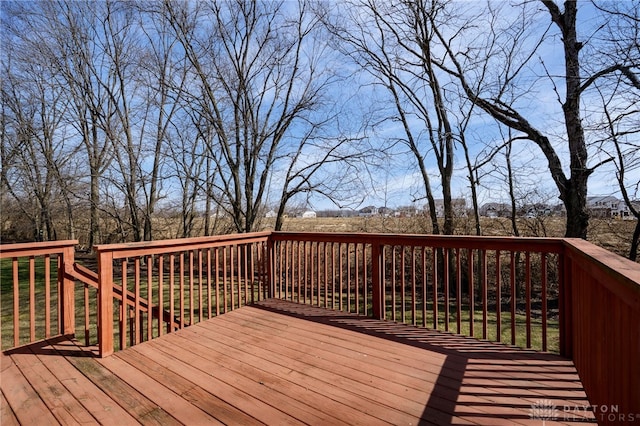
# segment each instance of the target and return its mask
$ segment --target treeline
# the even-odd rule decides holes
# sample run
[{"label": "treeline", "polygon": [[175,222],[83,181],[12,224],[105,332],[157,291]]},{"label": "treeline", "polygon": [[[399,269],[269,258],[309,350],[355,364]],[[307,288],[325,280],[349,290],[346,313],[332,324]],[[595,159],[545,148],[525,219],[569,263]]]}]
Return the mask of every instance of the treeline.
[{"label": "treeline", "polygon": [[[566,236],[587,237],[587,184],[593,172],[604,169],[640,224],[640,215],[632,203],[638,192],[638,114],[640,46],[639,1],[598,4],[571,2],[474,3],[436,0],[404,1],[151,1],[46,1],[2,3],[2,162],[1,167],[2,241],[77,238],[86,246],[104,242],[148,240],[166,236],[164,221],[171,221],[174,237],[256,230],[267,211],[274,211],[278,230],[288,210],[324,197],[339,207],[355,206],[374,191],[384,198],[386,181],[405,173],[413,200],[428,205],[430,226],[434,233],[452,233],[455,207],[454,181],[464,182],[477,235],[482,233],[478,206],[491,190],[515,205],[544,193],[560,198],[567,212]],[[640,225],[632,239],[632,257],[640,235]]]}]

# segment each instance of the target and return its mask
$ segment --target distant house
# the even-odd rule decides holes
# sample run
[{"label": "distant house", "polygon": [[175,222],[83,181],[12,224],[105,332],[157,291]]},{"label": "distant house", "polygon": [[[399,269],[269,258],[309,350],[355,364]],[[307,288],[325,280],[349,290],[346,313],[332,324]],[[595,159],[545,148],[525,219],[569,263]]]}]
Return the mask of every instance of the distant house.
[{"label": "distant house", "polygon": [[393,216],[395,212],[394,211],[393,209],[386,207],[382,207],[378,208],[378,214],[383,216],[388,217]]},{"label": "distant house", "polygon": [[401,206],[396,209],[393,215],[396,217],[413,217],[424,213],[424,211],[420,211],[417,207],[411,206]]},{"label": "distant house", "polygon": [[301,216],[303,218],[316,218],[317,216],[316,212],[314,211],[304,211]]},{"label": "distant house", "polygon": [[500,203],[490,202],[482,205],[479,210],[479,214],[484,217],[494,218],[501,217],[509,217],[511,214],[511,206],[505,203]]},{"label": "distant house", "polygon": [[275,211],[271,210],[269,211],[265,214],[266,219],[267,218],[275,218],[277,214],[276,213]]},{"label": "distant house", "polygon": [[521,208],[519,212],[519,216],[522,216],[528,218],[539,218],[545,216],[551,216],[552,212],[552,207],[546,204],[540,203],[530,204],[525,205]]},{"label": "distant house", "polygon": [[613,196],[592,196],[587,198],[587,208],[591,217],[602,218],[625,218],[630,216],[630,211],[625,202]]},{"label": "distant house", "polygon": [[359,212],[359,216],[362,217],[370,217],[378,214],[378,208],[374,206],[368,206],[358,211]]}]

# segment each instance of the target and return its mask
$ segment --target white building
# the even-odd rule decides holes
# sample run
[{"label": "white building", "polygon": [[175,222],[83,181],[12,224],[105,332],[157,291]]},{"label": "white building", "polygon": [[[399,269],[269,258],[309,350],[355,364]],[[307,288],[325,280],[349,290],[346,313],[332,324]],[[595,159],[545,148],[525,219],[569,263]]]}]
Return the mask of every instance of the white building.
[{"label": "white building", "polygon": [[607,218],[625,218],[630,216],[630,210],[623,200],[620,200],[613,196],[592,196],[587,198],[587,207],[592,217]]}]

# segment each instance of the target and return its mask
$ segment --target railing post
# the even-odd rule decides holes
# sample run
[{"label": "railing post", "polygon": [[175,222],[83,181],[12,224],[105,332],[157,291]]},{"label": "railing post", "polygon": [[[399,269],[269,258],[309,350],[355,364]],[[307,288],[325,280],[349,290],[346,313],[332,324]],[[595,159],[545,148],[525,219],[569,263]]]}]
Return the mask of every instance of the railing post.
[{"label": "railing post", "polygon": [[274,284],[275,286],[274,272],[275,268],[274,263],[276,258],[274,252],[275,246],[272,234],[270,234],[267,239],[267,257],[266,262],[267,272],[268,298],[272,298],[275,297],[275,291]]},{"label": "railing post", "polygon": [[60,321],[59,323],[60,333],[66,335],[75,335],[75,281],[69,272],[73,270],[74,258],[74,246],[64,247],[61,257],[60,264],[58,268],[59,296]]},{"label": "railing post", "polygon": [[106,252],[98,252],[98,302],[99,306],[98,311],[98,333],[99,357],[105,357],[112,354],[114,350],[113,331],[113,254],[110,250]]},{"label": "railing post", "polygon": [[381,275],[383,258],[382,254],[383,254],[382,246],[379,244],[373,243],[371,247],[372,249],[372,278],[371,276],[372,284],[372,314],[374,319],[384,319],[384,302],[383,304],[384,292],[383,287],[384,279]]},{"label": "railing post", "polygon": [[559,350],[561,355],[568,358],[573,358],[572,331],[572,321],[573,317],[572,306],[572,261],[570,257],[564,253],[559,254],[559,266],[560,270],[558,275],[560,280],[559,285]]}]

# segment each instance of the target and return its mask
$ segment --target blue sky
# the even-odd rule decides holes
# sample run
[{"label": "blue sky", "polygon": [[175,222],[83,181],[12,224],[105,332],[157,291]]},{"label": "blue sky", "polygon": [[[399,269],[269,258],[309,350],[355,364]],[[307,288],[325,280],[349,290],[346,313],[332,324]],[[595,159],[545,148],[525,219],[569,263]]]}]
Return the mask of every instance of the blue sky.
[{"label": "blue sky", "polygon": [[[556,28],[552,27],[550,37],[539,48],[523,72],[523,82],[530,85],[528,90],[520,94],[515,108],[535,127],[543,131],[553,142],[568,176],[568,157],[561,103],[563,92],[564,52]],[[363,194],[364,199],[360,206],[369,205],[396,207],[413,204],[421,207],[426,203],[422,181],[415,167],[410,166],[416,162],[405,153],[398,153],[388,159],[388,166],[375,172],[373,188]],[[513,162],[518,174],[517,181],[522,193],[530,192],[531,201],[543,201],[551,203],[560,203],[557,190],[546,167],[546,160],[538,147],[530,141],[517,141],[513,149]],[[472,120],[467,137],[471,140],[476,135],[479,143],[471,144],[471,155],[476,157],[487,143],[500,143],[503,139],[495,125],[486,115],[482,114]],[[619,195],[619,188],[615,176],[615,168],[612,162],[597,169],[589,179],[589,195]],[[490,173],[486,167],[487,174],[480,178],[479,202],[507,201],[507,188],[499,173]],[[462,150],[457,148],[453,184],[453,196],[470,199],[470,192]],[[585,41],[599,22],[595,10],[589,2],[582,1],[579,5],[579,38]],[[582,106],[585,125],[595,119],[594,109],[600,101],[594,92],[585,92],[582,101]],[[441,198],[441,188],[439,182],[437,168],[432,156],[426,153],[435,198]],[[539,34],[549,26],[549,15],[545,12],[528,22],[531,32]],[[388,122],[376,132],[379,144],[387,143],[385,137],[401,132],[399,124]],[[627,174],[628,189],[634,194],[635,187],[640,180],[640,168]],[[590,167],[607,157],[596,147],[590,147]],[[310,207],[318,209],[332,208],[332,204],[326,200],[315,197],[310,200]],[[372,97],[375,101],[382,102],[383,93],[379,90]],[[591,59],[586,48],[582,60],[587,65]],[[598,137],[592,132],[587,131],[586,136],[590,142]],[[516,8],[505,7],[505,13],[516,12]],[[462,2],[467,8],[473,2]]]}]

